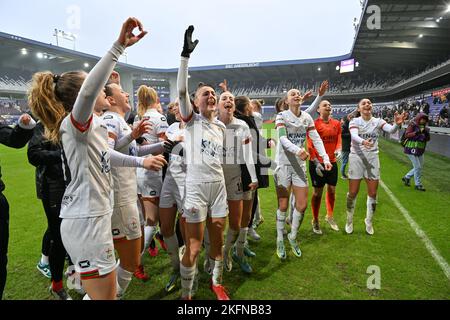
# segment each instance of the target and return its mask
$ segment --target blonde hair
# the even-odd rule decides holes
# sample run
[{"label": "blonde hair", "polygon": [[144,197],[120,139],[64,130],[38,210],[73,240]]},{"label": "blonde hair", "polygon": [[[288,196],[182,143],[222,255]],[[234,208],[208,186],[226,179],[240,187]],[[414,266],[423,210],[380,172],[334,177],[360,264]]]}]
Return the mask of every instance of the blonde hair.
[{"label": "blonde hair", "polygon": [[158,100],[158,96],[156,90],[151,87],[144,85],[140,86],[137,92],[138,102],[137,112],[140,118],[141,117],[142,118],[147,110],[149,105],[150,106],[156,104]]},{"label": "blonde hair", "polygon": [[58,144],[60,139],[59,134],[60,126],[63,120],[72,109],[84,80],[84,72],[68,72],[58,76],[48,71],[34,74],[32,80],[32,84],[28,94],[28,103],[34,116],[40,119],[45,128],[44,137],[54,144]]}]

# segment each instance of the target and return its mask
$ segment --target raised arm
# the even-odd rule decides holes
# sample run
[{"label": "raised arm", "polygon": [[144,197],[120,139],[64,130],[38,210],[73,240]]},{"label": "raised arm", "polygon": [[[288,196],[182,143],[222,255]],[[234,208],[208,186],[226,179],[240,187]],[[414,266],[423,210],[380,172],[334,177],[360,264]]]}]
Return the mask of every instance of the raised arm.
[{"label": "raised arm", "polygon": [[180,101],[180,113],[183,121],[188,122],[192,117],[193,113],[193,109],[190,102],[188,88],[188,64],[191,52],[193,52],[199,41],[200,40],[192,41],[192,35],[194,28],[191,24],[188,28],[185,33],[183,50],[181,54],[181,60],[180,67],[178,73],[178,77],[177,82]]},{"label": "raised arm", "polygon": [[319,88],[318,94],[316,98],[313,102],[305,111],[307,113],[314,117],[316,116],[319,105],[323,98],[329,87],[329,85],[328,80],[324,80]]},{"label": "raised arm", "polygon": [[23,114],[19,119],[18,124],[14,128],[4,125],[0,125],[0,143],[13,148],[21,148],[25,146],[27,142],[31,139],[36,122],[27,114]]},{"label": "raised arm", "polygon": [[[120,56],[126,48],[132,46],[144,37],[148,33],[144,30],[140,21],[135,18],[129,18],[123,25],[119,38],[108,52],[96,65],[91,71],[83,83],[72,111],[72,120],[83,127],[87,126],[92,115],[96,99],[108,80]],[[140,34],[136,36],[132,33],[135,28],[139,28]]]},{"label": "raised arm", "polygon": [[395,112],[394,115],[394,120],[396,124],[395,125],[391,125],[385,122],[381,125],[381,129],[386,132],[390,134],[394,133],[401,128],[401,126],[407,117],[407,113],[403,112],[402,114],[398,114],[398,112]]}]

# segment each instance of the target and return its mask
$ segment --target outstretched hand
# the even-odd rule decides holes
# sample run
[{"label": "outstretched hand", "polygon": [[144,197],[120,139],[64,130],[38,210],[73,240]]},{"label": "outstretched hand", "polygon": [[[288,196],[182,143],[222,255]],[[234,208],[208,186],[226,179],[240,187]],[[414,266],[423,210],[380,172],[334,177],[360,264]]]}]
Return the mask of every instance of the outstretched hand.
[{"label": "outstretched hand", "polygon": [[[118,42],[125,47],[129,47],[135,44],[141,40],[148,32],[144,30],[142,23],[137,19],[133,17],[131,17],[126,20],[122,26],[121,32],[119,37]],[[134,35],[133,30],[135,29],[138,28],[140,32],[140,34],[136,35]]]},{"label": "outstretched hand", "polygon": [[183,50],[181,56],[188,58],[189,58],[191,53],[195,50],[196,47],[199,42],[199,40],[192,41],[192,35],[194,30],[194,26],[190,25],[192,26],[189,26],[185,33],[184,39],[184,43]]},{"label": "outstretched hand", "polygon": [[301,97],[302,103],[306,101],[308,99],[313,95],[313,93],[311,90],[307,92]]},{"label": "outstretched hand", "polygon": [[394,120],[397,125],[401,125],[408,117],[408,114],[404,111],[400,114],[397,112],[394,113]]},{"label": "outstretched hand", "polygon": [[326,92],[327,92],[329,88],[329,84],[328,80],[324,80],[326,81],[323,81],[319,88],[319,96],[324,96]]}]

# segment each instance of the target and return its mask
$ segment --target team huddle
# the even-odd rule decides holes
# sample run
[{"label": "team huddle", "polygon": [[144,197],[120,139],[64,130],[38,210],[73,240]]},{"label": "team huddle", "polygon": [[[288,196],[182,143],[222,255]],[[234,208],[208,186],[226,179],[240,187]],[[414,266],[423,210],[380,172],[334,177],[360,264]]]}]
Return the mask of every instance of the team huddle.
[{"label": "team huddle", "polygon": [[[62,169],[66,186],[60,202],[60,240],[73,264],[75,273],[79,275],[86,299],[120,299],[124,296],[134,274],[144,274],[141,258],[160,228],[170,258],[172,271],[164,290],[171,293],[181,281],[181,298],[187,300],[194,298],[198,285],[199,272],[198,263],[200,252],[205,249],[204,270],[211,275],[210,288],[218,300],[229,300],[229,294],[223,284],[223,270],[232,271],[233,264],[249,275],[253,271],[248,258],[257,255],[250,249],[247,239],[261,219],[257,189],[268,187],[269,171],[273,170],[278,206],[276,217],[277,240],[274,249],[280,259],[287,259],[285,236],[294,255],[301,258],[302,252],[297,237],[307,208],[309,179],[315,189],[311,201],[313,217],[312,224],[314,233],[321,234],[319,214],[323,190],[326,184],[326,221],[334,231],[340,230],[333,218],[338,171],[337,163],[342,157],[341,123],[332,117],[332,103],[323,99],[329,83],[323,82],[313,103],[303,112],[300,107],[313,94],[309,91],[303,95],[296,88],[289,91],[275,122],[278,141],[262,138],[262,123],[249,97],[236,97],[225,88],[219,97],[212,86],[201,84],[192,96],[188,90],[188,63],[199,41],[192,41],[193,26],[186,29],[178,77],[178,102],[173,110],[177,121],[170,125],[158,106],[158,93],[151,87],[141,86],[137,92],[138,102],[137,114],[130,125],[125,117],[130,113],[129,95],[120,86],[120,75],[113,70],[124,50],[140,41],[147,33],[138,19],[130,18],[123,25],[119,38],[89,74],[81,72],[68,72],[58,76],[49,72],[35,73],[29,99],[31,111],[44,127],[43,139],[61,147]],[[352,234],[355,203],[361,181],[365,180],[368,185],[366,227],[367,234],[374,234],[373,219],[376,208],[380,166],[378,156],[378,138],[383,132],[394,133],[406,119],[406,113],[396,114],[394,126],[372,116],[372,102],[363,98],[350,116],[351,150],[349,154],[346,233]],[[58,279],[52,281],[52,291],[62,298],[69,299]],[[266,149],[275,148],[275,160],[266,158]],[[137,27],[139,35],[132,34]]]}]

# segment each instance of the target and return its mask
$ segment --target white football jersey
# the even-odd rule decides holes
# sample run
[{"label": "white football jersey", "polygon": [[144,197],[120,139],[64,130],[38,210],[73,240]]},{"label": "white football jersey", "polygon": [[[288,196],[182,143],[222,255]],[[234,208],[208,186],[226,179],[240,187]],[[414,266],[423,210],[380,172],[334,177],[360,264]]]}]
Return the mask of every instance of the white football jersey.
[{"label": "white football jersey", "polygon": [[[114,206],[119,207],[129,203],[136,203],[137,197],[136,168],[120,167],[112,167],[111,171],[113,179],[114,197]],[[109,111],[104,113],[103,117],[102,117],[108,129],[108,133],[113,133],[118,141],[131,133],[131,129],[124,119],[119,114]],[[120,149],[114,149],[117,151],[125,155],[136,156],[137,154],[136,142],[134,141]]]},{"label": "white football jersey", "polygon": [[62,122],[60,130],[63,147],[67,161],[71,176],[71,180],[66,189],[62,202],[60,216],[62,218],[82,218],[95,217],[112,213],[112,199],[111,188],[112,184],[107,128],[102,119],[94,114],[87,128],[83,128],[72,119],[72,114],[69,114]]},{"label": "white football jersey", "polygon": [[263,115],[262,117],[261,113],[255,112],[253,112],[252,115],[254,118],[256,125],[259,131],[260,130],[261,132],[263,125]]},{"label": "white football jersey", "polygon": [[224,135],[225,125],[217,119],[213,120],[211,123],[201,115],[193,113],[192,118],[186,125],[185,134],[185,142],[186,147],[185,152],[185,160],[187,165],[186,180],[186,184],[191,183],[197,183],[223,181],[224,179],[222,166]]},{"label": "white football jersey", "polygon": [[135,119],[135,124],[142,119],[147,119],[150,124],[151,124],[152,128],[149,133],[144,134],[143,136],[150,144],[154,144],[159,142],[159,136],[167,131],[168,125],[166,117],[155,110],[157,109],[148,109],[144,115],[140,120],[137,115]]},{"label": "white football jersey", "polygon": [[243,145],[250,143],[251,139],[251,135],[250,130],[247,124],[243,121],[239,119],[233,117],[233,119],[230,123],[226,125],[224,144],[223,167],[224,174],[226,178],[230,178],[241,174],[241,170],[240,165],[245,163],[243,155]]},{"label": "white football jersey", "polygon": [[[186,166],[184,162],[184,158],[178,154],[171,153],[169,159],[169,163],[168,167],[167,174],[171,175],[175,180],[178,183],[182,181],[184,183],[186,176]],[[182,123],[176,122],[169,126],[166,132],[166,135],[169,140],[173,141],[182,139],[183,142],[180,142],[175,148],[176,153],[180,148],[185,148],[185,142],[183,141],[185,138],[185,129],[180,129],[180,124]]]},{"label": "white football jersey", "polygon": [[371,139],[373,144],[372,148],[367,148],[361,145],[356,146],[352,139],[351,146],[351,153],[358,153],[361,149],[363,152],[378,153],[378,138],[381,130],[385,124],[386,126],[386,121],[382,119],[373,117],[368,121],[363,120],[362,117],[358,117],[351,120],[349,125],[349,129],[356,128],[358,129],[358,134],[362,139],[366,140]]},{"label": "white football jersey", "polygon": [[[285,110],[277,115],[276,120],[276,128],[285,127],[286,131],[287,137],[292,143],[300,148],[304,148],[304,146],[307,136],[308,128],[315,127],[314,122],[312,118],[309,114],[305,112],[301,112],[300,116],[298,117],[289,110]],[[276,158],[275,160],[278,165],[292,165],[294,160],[301,164],[305,163],[299,157],[286,151],[281,143],[278,143],[277,147]]]},{"label": "white football jersey", "polygon": [[[149,144],[154,144],[160,142],[159,138],[161,134],[165,133],[168,127],[168,124],[165,116],[161,114],[155,109],[148,109],[142,118],[143,119],[147,119],[150,124],[151,124],[152,128],[149,133],[144,134],[142,137],[146,139]],[[151,170],[147,170],[143,168],[137,168],[137,176],[140,181],[137,182],[140,183],[143,181],[151,179],[162,179],[162,171],[155,172]],[[137,115],[135,119],[135,124],[140,121]],[[150,157],[153,155],[149,155],[145,157]]]}]

